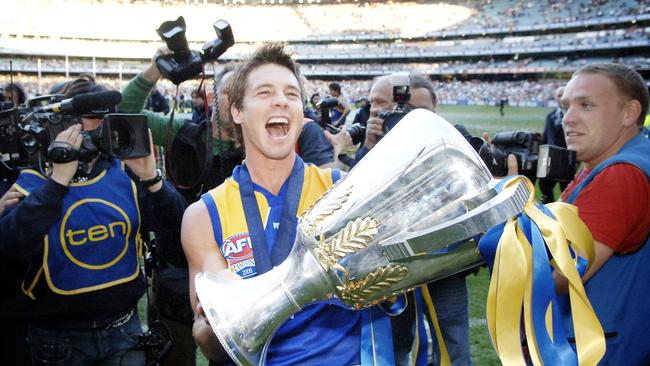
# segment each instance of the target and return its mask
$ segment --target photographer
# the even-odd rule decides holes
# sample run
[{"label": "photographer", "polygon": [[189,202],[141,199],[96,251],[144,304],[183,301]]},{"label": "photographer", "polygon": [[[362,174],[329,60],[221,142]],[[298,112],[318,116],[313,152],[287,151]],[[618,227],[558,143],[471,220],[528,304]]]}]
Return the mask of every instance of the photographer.
[{"label": "photographer", "polygon": [[325,136],[323,130],[317,121],[306,118],[304,118],[302,130],[297,143],[297,152],[306,163],[311,163],[320,167],[321,168],[327,168],[334,167],[334,152],[332,146]]},{"label": "photographer", "polygon": [[350,113],[350,108],[342,94],[341,89],[341,84],[334,82],[329,84],[329,92],[332,97],[338,99],[338,105],[331,109],[330,110],[330,119],[332,124],[337,127],[342,125],[345,123],[347,115]]},{"label": "photographer", "polygon": [[[174,174],[178,180],[177,189],[189,203],[196,201],[202,193],[217,186],[231,174],[233,168],[243,160],[243,150],[234,144],[235,135],[230,115],[228,96],[225,87],[233,74],[234,66],[226,66],[221,72],[216,74],[214,79],[216,94],[214,100],[219,106],[212,109],[211,120],[202,120],[197,123],[180,118],[174,118],[171,122],[171,130],[168,132],[169,118],[146,111],[141,111],[147,116],[147,120],[152,132],[153,143],[166,146],[173,139],[167,165],[173,169],[167,174]],[[171,329],[174,340],[174,346],[164,365],[195,365],[195,346],[192,336],[193,312],[190,306],[187,263],[180,244],[180,227],[183,210],[175,213],[173,223],[167,226],[157,239],[155,257],[157,264],[154,274],[155,290],[155,302],[163,322]],[[117,107],[120,112],[140,112],[148,94],[155,84],[162,76],[155,61],[158,56],[171,53],[166,46],[162,46],[156,52],[150,65],[126,85],[123,91],[123,102]],[[207,131],[211,131],[211,152],[207,148],[205,139]],[[206,153],[211,154],[210,159],[206,157]]]},{"label": "photographer", "polygon": [[[584,66],[576,71],[565,88],[561,101],[564,112],[563,124],[567,147],[577,152],[577,158],[585,164],[561,196],[562,201],[577,205],[579,217],[586,225],[594,239],[595,258],[582,278],[587,296],[602,325],[606,339],[606,353],[600,363],[604,365],[634,365],[647,364],[650,360],[650,350],[648,346],[650,315],[650,268],[647,264],[650,259],[649,235],[650,231],[650,142],[640,133],[648,105],[649,96],[643,78],[631,68],[618,64],[596,64]],[[560,292],[567,292],[567,280],[554,271],[556,284]],[[564,325],[572,329],[572,320],[567,317]]]},{"label": "photographer", "polygon": [[[320,122],[321,116],[320,111],[318,107],[318,103],[320,100],[320,95],[317,93],[312,94],[312,95],[307,103],[305,103],[304,110],[304,115],[305,117],[317,122]],[[306,78],[305,80],[302,82],[306,82]]]},{"label": "photographer", "polygon": [[[141,330],[136,307],[146,288],[138,258],[142,248],[141,228],[149,226],[141,209],[149,206],[144,199],[149,199],[160,225],[164,225],[168,212],[183,204],[183,200],[156,172],[153,152],[146,157],[124,161],[140,186],[140,191],[123,169],[123,163],[100,150],[82,163],[74,157],[85,142],[85,134],[102,126],[102,115],[92,112],[81,116],[81,123],[74,124],[57,135],[52,146],[66,147],[70,154],[67,162],[52,163],[51,173],[46,176],[34,170],[23,170],[14,187],[26,197],[1,219],[0,253],[4,256],[29,263],[29,268],[23,280],[23,297],[25,301],[25,315],[28,325],[28,340],[33,362],[37,364],[117,364],[144,365],[144,353],[137,347]],[[67,97],[105,90],[86,74],[67,84],[63,91]],[[139,202],[139,191],[146,192]]]},{"label": "photographer", "polygon": [[[123,101],[118,107],[118,111],[128,113],[142,113],[146,115],[148,124],[151,130],[154,144],[163,146],[167,144],[167,139],[174,140],[174,143],[192,140],[196,142],[196,146],[184,146],[194,151],[185,152],[190,156],[179,156],[174,156],[173,148],[171,159],[188,159],[182,163],[195,171],[179,171],[178,177],[173,177],[183,180],[178,188],[180,193],[190,202],[197,200],[203,192],[221,183],[243,159],[243,151],[234,144],[234,132],[228,108],[228,97],[224,90],[224,86],[232,75],[233,66],[227,66],[219,73],[215,75],[216,94],[215,99],[218,104],[218,110],[212,110],[211,120],[203,120],[198,123],[188,124],[185,118],[174,118],[171,122],[171,128],[168,132],[170,121],[168,117],[162,116],[142,110],[148,94],[162,76],[155,61],[159,56],[170,54],[169,48],[162,46],[156,52],[150,65],[127,84],[122,91]],[[210,126],[212,150],[211,166],[204,170],[205,154],[205,133],[208,122]],[[201,177],[201,182],[195,179]],[[179,170],[184,167],[176,166]],[[166,172],[172,174],[177,172]]]}]

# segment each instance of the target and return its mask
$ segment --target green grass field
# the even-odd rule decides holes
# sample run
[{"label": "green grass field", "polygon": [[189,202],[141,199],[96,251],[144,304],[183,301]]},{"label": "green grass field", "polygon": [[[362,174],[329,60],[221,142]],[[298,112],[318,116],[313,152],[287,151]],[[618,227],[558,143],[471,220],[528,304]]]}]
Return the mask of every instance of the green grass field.
[{"label": "green grass field", "polygon": [[[438,113],[453,124],[464,124],[473,135],[481,136],[482,132],[488,132],[491,136],[498,132],[520,130],[536,132],[542,132],[544,125],[545,115],[551,110],[540,108],[506,107],[504,117],[500,116],[498,107],[478,106],[455,106],[441,105],[438,109]],[[499,360],[492,346],[487,329],[485,307],[490,278],[486,268],[482,268],[477,275],[469,275],[467,279],[470,299],[469,309],[470,319],[470,339],[472,359],[475,365],[483,366],[500,365]],[[207,366],[207,362],[198,351],[197,366]]]},{"label": "green grass field", "polygon": [[521,130],[535,132],[542,132],[544,127],[545,115],[552,109],[544,108],[510,107],[506,107],[504,117],[500,116],[498,107],[490,106],[460,106],[442,105],[438,107],[438,113],[450,122],[454,124],[463,124],[474,136],[481,136],[482,132],[487,132],[491,135],[498,132]]}]

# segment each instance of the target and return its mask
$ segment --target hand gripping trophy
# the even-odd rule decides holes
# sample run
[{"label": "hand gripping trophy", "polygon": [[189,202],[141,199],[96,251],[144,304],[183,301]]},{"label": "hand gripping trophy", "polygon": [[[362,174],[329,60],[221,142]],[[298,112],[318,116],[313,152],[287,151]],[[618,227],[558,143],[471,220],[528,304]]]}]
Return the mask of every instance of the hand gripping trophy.
[{"label": "hand gripping trophy", "polygon": [[309,303],[336,297],[351,308],[360,309],[377,304],[391,297],[411,290],[416,286],[460,272],[484,263],[478,250],[477,237],[496,225],[503,223],[522,212],[532,192],[532,185],[524,177],[504,187],[490,173],[476,152],[452,125],[432,112],[419,109],[411,112],[375,146],[363,160],[325,194],[300,218],[294,247],[286,260],[269,272],[244,281],[203,273],[198,274],[195,281],[198,296],[214,331],[231,358],[241,365],[263,365],[269,342],[277,328],[293,314]]}]

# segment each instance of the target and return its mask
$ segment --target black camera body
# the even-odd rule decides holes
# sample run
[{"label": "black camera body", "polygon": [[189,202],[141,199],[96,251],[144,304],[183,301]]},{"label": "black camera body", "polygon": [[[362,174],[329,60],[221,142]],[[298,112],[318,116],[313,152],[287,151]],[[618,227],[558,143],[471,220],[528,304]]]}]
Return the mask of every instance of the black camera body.
[{"label": "black camera body", "polygon": [[174,21],[167,21],[161,24],[156,31],[159,36],[173,53],[169,55],[162,55],[156,58],[156,64],[162,75],[177,85],[200,74],[205,63],[215,61],[229,48],[234,44],[234,39],[231,28],[228,22],[224,20],[217,20],[213,25],[217,38],[205,44],[200,52],[195,50],[190,50],[185,36],[186,26],[185,19],[181,16]]},{"label": "black camera body", "polygon": [[68,143],[53,143],[57,135],[72,125],[80,123],[79,113],[57,111],[50,106],[60,104],[63,100],[63,95],[48,95],[29,100],[27,105],[0,112],[0,146],[2,166],[0,178],[12,176],[22,169],[39,169],[47,162],[63,163],[74,160],[88,162],[99,154],[104,154],[120,159],[130,159],[150,155],[150,146],[146,116],[139,114],[105,114],[103,124],[95,130],[82,132],[83,139],[82,145],[78,150]]},{"label": "black camera body", "polygon": [[524,175],[534,182],[536,178],[548,177],[556,180],[569,181],[573,179],[577,161],[575,152],[555,146],[547,145],[540,145],[542,139],[541,134],[524,131],[509,131],[496,134],[492,141],[493,146],[489,146],[483,139],[475,137],[470,139],[470,143],[480,155],[490,171],[495,176],[502,177],[508,175],[507,160],[508,154],[513,154],[517,160],[519,174]]},{"label": "black camera body", "polygon": [[408,73],[394,73],[388,78],[392,86],[393,98],[395,105],[394,110],[381,112],[377,116],[383,120],[382,130],[384,134],[388,133],[401,119],[413,109],[409,104],[411,95],[410,90],[410,78]]},{"label": "black camera body", "polygon": [[329,113],[331,109],[339,105],[338,99],[334,97],[329,97],[319,101],[316,106],[319,110],[321,117],[319,123],[322,128],[334,134],[340,132],[341,128],[332,125],[330,115]]},{"label": "black camera body", "polygon": [[494,174],[498,176],[507,176],[507,156],[512,153],[517,159],[519,174],[526,176],[534,181],[536,173],[539,147],[541,140],[541,134],[524,131],[510,131],[496,134],[492,141],[493,144],[494,158],[497,163]]}]

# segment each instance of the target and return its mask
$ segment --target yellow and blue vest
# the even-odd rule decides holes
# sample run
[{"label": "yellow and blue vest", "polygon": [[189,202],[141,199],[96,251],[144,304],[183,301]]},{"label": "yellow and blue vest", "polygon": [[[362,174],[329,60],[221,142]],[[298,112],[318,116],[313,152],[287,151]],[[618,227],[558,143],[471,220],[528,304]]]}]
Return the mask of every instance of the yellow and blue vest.
[{"label": "yellow and blue vest", "polygon": [[[91,292],[122,284],[136,279],[139,274],[138,254],[140,250],[140,217],[136,187],[124,170],[120,161],[114,159],[110,167],[91,180],[70,184],[68,193],[64,197],[60,219],[49,229],[44,239],[44,249],[42,265],[33,278],[26,279],[22,288],[29,297],[34,298],[33,290],[43,275],[50,290],[58,295],[73,295]],[[48,178],[33,170],[24,170],[20,175],[15,185],[16,189],[26,195],[44,184]],[[116,187],[130,187],[130,189],[116,189]]]}]

